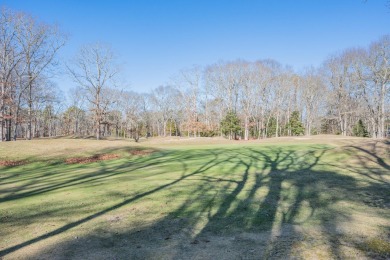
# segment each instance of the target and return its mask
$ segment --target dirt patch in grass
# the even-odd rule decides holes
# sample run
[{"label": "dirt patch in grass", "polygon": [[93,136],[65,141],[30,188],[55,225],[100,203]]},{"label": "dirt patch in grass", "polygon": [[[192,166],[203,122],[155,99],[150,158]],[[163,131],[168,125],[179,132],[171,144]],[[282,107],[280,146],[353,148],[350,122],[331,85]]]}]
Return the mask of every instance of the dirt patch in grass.
[{"label": "dirt patch in grass", "polygon": [[22,165],[27,164],[27,161],[19,160],[0,160],[0,166],[11,167],[18,166]]},{"label": "dirt patch in grass", "polygon": [[140,156],[147,156],[155,152],[155,150],[149,149],[132,149],[134,150],[130,150],[129,152],[131,155]]},{"label": "dirt patch in grass", "polygon": [[119,158],[120,156],[116,154],[99,154],[101,155],[96,155],[88,157],[79,157],[69,158],[65,160],[65,163],[68,164],[83,164],[101,161],[106,160],[110,160]]}]

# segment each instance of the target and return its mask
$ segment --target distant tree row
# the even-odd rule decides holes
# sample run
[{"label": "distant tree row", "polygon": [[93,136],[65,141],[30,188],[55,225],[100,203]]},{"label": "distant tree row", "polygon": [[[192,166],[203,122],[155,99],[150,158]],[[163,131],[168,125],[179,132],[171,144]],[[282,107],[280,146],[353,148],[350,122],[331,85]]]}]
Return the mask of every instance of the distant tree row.
[{"label": "distant tree row", "polygon": [[19,138],[48,137],[61,135],[94,136],[98,139],[107,136],[112,136],[136,139],[154,136],[186,136],[190,137],[209,136],[224,136],[231,139],[257,139],[284,136],[309,135],[322,133],[382,138],[388,134],[390,123],[390,36],[383,37],[366,48],[349,49],[330,57],[319,68],[308,68],[302,74],[273,60],[262,60],[251,62],[241,60],[218,63],[203,67],[197,66],[180,71],[169,85],[157,87],[149,93],[139,93],[123,90],[118,80],[120,72],[115,55],[108,46],[96,44],[83,47],[77,56],[69,62],[66,71],[75,83],[67,103],[49,79],[57,63],[56,54],[65,42],[65,38],[56,27],[40,23],[29,16],[3,9],[0,20],[0,140],[9,140]]}]

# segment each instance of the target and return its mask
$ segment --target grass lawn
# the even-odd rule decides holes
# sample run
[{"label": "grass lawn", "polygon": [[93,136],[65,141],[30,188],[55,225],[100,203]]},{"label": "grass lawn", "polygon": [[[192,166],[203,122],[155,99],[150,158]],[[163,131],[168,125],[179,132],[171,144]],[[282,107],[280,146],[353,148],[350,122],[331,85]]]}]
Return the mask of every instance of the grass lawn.
[{"label": "grass lawn", "polygon": [[[21,162],[14,166],[0,166],[0,259],[185,259],[247,259],[280,258],[328,259],[333,258],[390,258],[390,142],[369,139],[330,137],[312,138],[284,138],[244,142],[205,138],[193,139],[151,139],[138,144],[122,140],[53,139],[0,143],[0,161]],[[67,163],[70,157],[100,158],[93,155],[116,154],[109,160],[94,160],[83,163]]]}]

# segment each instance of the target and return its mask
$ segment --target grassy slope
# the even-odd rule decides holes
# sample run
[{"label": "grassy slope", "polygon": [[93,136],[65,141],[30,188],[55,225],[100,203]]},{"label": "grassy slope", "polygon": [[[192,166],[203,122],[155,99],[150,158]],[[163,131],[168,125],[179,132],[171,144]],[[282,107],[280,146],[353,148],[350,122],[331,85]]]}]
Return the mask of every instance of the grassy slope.
[{"label": "grassy slope", "polygon": [[[306,140],[284,139],[275,143],[247,142],[241,143],[207,139],[202,145],[198,141],[154,140],[140,144],[160,150],[148,156],[131,156],[128,151],[141,145],[122,141],[64,140],[64,139],[0,144],[0,158],[24,160],[28,159],[32,163],[21,166],[0,169],[0,257],[11,258],[121,258],[216,258],[301,257],[305,258],[390,257],[390,173],[388,144],[358,139]],[[79,165],[66,165],[60,161],[64,158],[95,153],[121,153],[122,159]]]}]

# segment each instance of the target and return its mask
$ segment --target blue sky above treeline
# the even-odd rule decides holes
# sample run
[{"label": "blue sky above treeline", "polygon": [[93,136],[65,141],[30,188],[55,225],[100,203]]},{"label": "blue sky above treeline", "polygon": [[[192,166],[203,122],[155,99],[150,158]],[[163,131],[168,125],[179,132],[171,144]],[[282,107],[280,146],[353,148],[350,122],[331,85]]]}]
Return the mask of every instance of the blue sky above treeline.
[{"label": "blue sky above treeline", "polygon": [[[220,61],[243,59],[251,61],[270,58],[291,66],[298,72],[308,66],[318,66],[330,55],[351,47],[366,47],[372,42],[389,33],[390,23],[390,9],[386,0],[287,0],[283,1],[267,0],[262,1],[246,0],[228,1],[224,0],[202,1],[179,0],[161,1],[156,0],[136,1],[83,1],[69,0],[65,1],[35,0],[1,0],[0,5],[14,10],[27,12],[43,22],[58,24],[69,37],[67,44],[60,52],[60,60],[67,61],[73,57],[82,45],[98,42],[109,44],[117,54],[122,68],[122,76],[126,81],[131,90],[141,92],[150,90],[160,85],[168,84],[172,75],[195,64],[205,66]],[[62,73],[53,79],[64,92],[73,87],[74,83]]]}]

